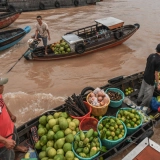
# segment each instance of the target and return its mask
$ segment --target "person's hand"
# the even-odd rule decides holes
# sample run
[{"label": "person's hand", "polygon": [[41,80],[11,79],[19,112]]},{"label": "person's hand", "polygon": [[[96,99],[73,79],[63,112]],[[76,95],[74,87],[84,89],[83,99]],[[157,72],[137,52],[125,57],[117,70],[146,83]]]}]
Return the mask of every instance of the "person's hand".
[{"label": "person's hand", "polygon": [[16,116],[14,116],[13,113],[10,117],[13,122],[15,123],[16,121]]},{"label": "person's hand", "polygon": [[16,143],[13,139],[6,139],[4,144],[7,149],[13,149],[15,147]]},{"label": "person's hand", "polygon": [[50,42],[51,39],[49,35],[48,39]]}]

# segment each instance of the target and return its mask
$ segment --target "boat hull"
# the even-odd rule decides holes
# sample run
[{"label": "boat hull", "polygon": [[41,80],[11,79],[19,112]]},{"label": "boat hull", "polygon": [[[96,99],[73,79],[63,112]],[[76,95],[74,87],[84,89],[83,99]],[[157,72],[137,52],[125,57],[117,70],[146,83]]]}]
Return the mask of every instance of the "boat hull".
[{"label": "boat hull", "polygon": [[66,54],[59,54],[61,55],[52,54],[52,53],[48,55],[42,54],[44,51],[44,47],[40,47],[35,50],[35,51],[28,49],[24,54],[25,59],[27,60],[46,61],[53,60],[57,60],[71,58],[78,57],[93,53],[97,51],[103,50],[117,46],[123,43],[133,35],[138,29],[137,27],[133,27],[134,25],[132,26],[133,28],[128,35],[127,33],[123,38],[119,39],[115,39],[114,37],[109,40],[105,39],[99,42],[96,42],[92,44],[89,44],[86,48],[85,52],[80,54],[76,53],[77,52]]},{"label": "boat hull", "polygon": [[[22,38],[23,40],[23,38],[26,34],[30,32],[31,28],[28,26],[23,29],[19,28],[20,29],[15,29],[2,32],[0,32],[0,51],[2,51],[11,47],[18,43]],[[13,35],[15,36],[10,36]]]},{"label": "boat hull", "polygon": [[[113,159],[115,159],[113,157],[119,154],[130,146],[135,143],[137,144],[141,142],[142,140],[146,138],[147,135],[151,137],[154,134],[147,134],[152,130],[153,130],[154,123],[151,119],[149,121],[145,123],[136,131],[131,135],[127,136],[124,140],[112,148],[111,149],[107,149],[107,151],[99,155],[99,156],[95,158],[98,159],[101,157],[106,160]],[[132,100],[136,101],[135,97],[137,97],[141,84],[140,82],[142,81],[144,72],[141,72],[128,76],[124,78],[117,78],[117,77],[110,80],[108,80],[108,84],[99,88],[103,89],[105,92],[107,88],[119,88],[123,91],[125,91],[124,85],[125,86],[129,86],[133,85],[132,88],[133,86],[136,90],[130,95],[131,100]],[[34,140],[32,137],[31,128],[34,127],[38,127],[39,122],[39,118],[43,115],[47,115],[52,114],[56,112],[61,112],[65,111],[65,104],[59,106],[44,113],[27,122],[19,127],[18,128],[18,135],[22,144],[27,140],[30,140],[26,142],[30,142],[33,147],[35,144]],[[125,107],[123,108],[129,107],[128,105],[123,102],[121,106],[117,108],[113,108],[109,106],[108,110],[107,111],[106,116],[112,116],[110,115],[116,116],[116,114],[119,109]],[[81,91],[82,96],[85,101],[87,96],[88,91],[87,89],[91,88],[92,87],[87,87],[82,90],[82,91],[86,90],[86,93],[84,91],[83,95]],[[160,116],[156,116],[154,115],[157,115],[157,112],[151,112],[150,115],[152,115],[156,117],[155,120],[156,121],[160,120]],[[160,95],[160,93],[156,88],[154,94],[156,96]],[[39,151],[37,149],[36,152],[38,156]],[[117,81],[114,80],[116,79]],[[130,141],[127,140],[129,139]]]},{"label": "boat hull", "polygon": [[18,12],[15,12],[6,14],[0,15],[0,29],[7,27],[13,23],[17,18],[18,20],[19,15],[20,17],[21,11]]}]

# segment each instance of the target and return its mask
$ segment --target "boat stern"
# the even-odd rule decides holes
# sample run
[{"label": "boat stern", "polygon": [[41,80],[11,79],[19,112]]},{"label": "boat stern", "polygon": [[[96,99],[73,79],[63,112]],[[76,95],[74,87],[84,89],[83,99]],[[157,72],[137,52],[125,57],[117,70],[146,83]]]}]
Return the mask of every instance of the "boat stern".
[{"label": "boat stern", "polygon": [[24,54],[24,58],[27,60],[32,60],[33,59],[32,56],[32,51],[29,47],[28,49]]},{"label": "boat stern", "polygon": [[31,27],[30,26],[26,26],[24,29],[24,30],[26,33],[26,34],[30,32],[31,31]]}]

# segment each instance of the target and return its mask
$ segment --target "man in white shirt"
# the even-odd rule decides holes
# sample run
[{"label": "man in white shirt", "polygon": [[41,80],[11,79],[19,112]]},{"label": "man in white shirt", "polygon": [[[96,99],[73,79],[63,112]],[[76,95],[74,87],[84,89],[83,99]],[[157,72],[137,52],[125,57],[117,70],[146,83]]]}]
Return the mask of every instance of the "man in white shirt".
[{"label": "man in white shirt", "polygon": [[45,22],[42,21],[42,17],[41,16],[37,16],[37,18],[36,18],[38,22],[36,25],[36,28],[35,35],[31,37],[37,39],[42,38],[43,44],[45,48],[45,55],[48,55],[47,50],[47,36],[49,41],[50,39],[50,35],[49,31],[48,26]]}]

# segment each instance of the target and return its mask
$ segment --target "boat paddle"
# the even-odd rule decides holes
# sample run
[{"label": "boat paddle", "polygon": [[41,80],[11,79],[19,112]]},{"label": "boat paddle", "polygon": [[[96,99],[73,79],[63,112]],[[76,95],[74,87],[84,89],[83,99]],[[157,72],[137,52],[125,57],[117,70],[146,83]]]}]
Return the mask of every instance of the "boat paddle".
[{"label": "boat paddle", "polygon": [[[37,39],[32,40],[34,39],[29,39],[28,41],[29,47],[30,49],[35,50],[38,45],[40,42],[40,40],[35,40]],[[23,57],[25,53],[17,60],[17,62],[5,73],[9,73],[14,67]]]}]

